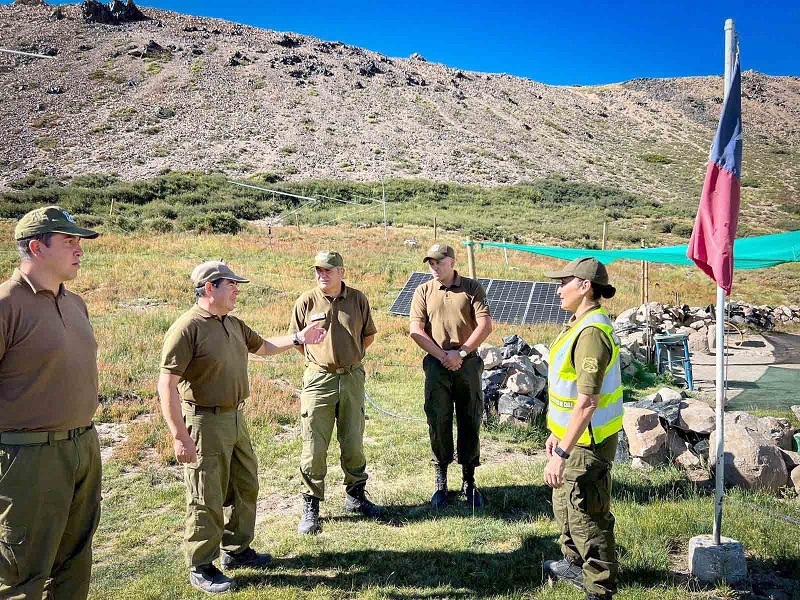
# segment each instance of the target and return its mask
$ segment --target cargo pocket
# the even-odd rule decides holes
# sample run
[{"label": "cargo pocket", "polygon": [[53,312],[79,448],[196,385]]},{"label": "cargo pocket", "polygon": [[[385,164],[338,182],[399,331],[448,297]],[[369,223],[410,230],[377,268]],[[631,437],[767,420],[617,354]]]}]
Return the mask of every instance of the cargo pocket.
[{"label": "cargo pocket", "polygon": [[202,506],[206,506],[210,501],[213,502],[214,491],[220,485],[215,483],[218,478],[218,455],[209,455],[203,456],[198,454],[197,462],[192,464],[185,465],[185,474],[187,489],[191,498],[191,505]]},{"label": "cargo pocket", "polygon": [[23,526],[11,527],[0,524],[0,581],[7,586],[13,586],[17,584],[20,578],[19,571],[19,560],[21,556],[24,542],[26,538],[27,528]]}]

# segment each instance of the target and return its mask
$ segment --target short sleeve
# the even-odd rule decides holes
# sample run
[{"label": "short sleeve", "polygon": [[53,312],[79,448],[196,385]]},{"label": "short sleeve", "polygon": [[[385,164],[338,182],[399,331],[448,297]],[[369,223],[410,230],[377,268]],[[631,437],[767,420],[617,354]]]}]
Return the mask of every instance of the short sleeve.
[{"label": "short sleeve", "polygon": [[369,302],[365,295],[361,294],[362,305],[361,310],[363,317],[363,321],[362,338],[374,335],[377,333],[377,329],[372,318],[371,309]]},{"label": "short sleeve", "polygon": [[600,394],[604,377],[611,359],[612,351],[610,341],[604,332],[597,327],[591,326],[583,330],[578,337],[573,352],[573,359],[577,374],[577,385],[579,393],[590,395]]},{"label": "short sleeve", "polygon": [[475,318],[487,317],[491,317],[490,310],[486,300],[486,294],[484,288],[479,282],[475,282],[476,286],[475,292],[472,298],[472,304]]},{"label": "short sleeve", "polygon": [[168,331],[165,337],[162,352],[160,369],[161,373],[182,376],[192,359],[194,352],[194,346],[192,332],[187,326],[177,321]]},{"label": "short sleeve", "polygon": [[300,331],[305,328],[307,324],[306,321],[307,306],[302,295],[295,303],[294,305],[289,327],[289,333],[292,334]]},{"label": "short sleeve", "polygon": [[419,286],[415,291],[412,299],[410,311],[410,320],[423,323],[427,323],[428,319],[426,298],[424,293],[423,286]]},{"label": "short sleeve", "polygon": [[254,353],[258,351],[264,343],[264,339],[256,332],[250,328],[247,324],[240,320],[239,321],[249,353]]}]

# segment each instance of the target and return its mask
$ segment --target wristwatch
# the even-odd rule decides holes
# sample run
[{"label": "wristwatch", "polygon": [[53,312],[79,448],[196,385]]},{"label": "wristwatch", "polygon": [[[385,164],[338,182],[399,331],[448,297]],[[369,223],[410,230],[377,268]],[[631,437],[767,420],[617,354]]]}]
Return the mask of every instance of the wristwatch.
[{"label": "wristwatch", "polygon": [[558,446],[557,445],[554,449],[554,453],[563,459],[566,460],[570,458],[570,453],[567,452],[562,449]]},{"label": "wristwatch", "polygon": [[463,359],[467,357],[468,353],[468,352],[462,349],[463,350],[459,350],[459,356]]},{"label": "wristwatch", "polygon": [[292,336],[292,341],[294,345],[298,346],[303,345],[303,344],[299,337],[299,332],[295,332]]}]

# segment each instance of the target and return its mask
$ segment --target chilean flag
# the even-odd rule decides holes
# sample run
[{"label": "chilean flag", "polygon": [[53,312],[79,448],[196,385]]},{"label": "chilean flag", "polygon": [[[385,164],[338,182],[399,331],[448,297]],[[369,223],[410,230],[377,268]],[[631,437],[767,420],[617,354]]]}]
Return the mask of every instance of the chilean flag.
[{"label": "chilean flag", "polygon": [[740,205],[740,186],[742,155],[741,76],[739,56],[737,51],[733,73],[715,138],[712,145],[705,179],[696,219],[687,252],[687,257],[730,295],[733,277],[733,247],[737,229]]}]

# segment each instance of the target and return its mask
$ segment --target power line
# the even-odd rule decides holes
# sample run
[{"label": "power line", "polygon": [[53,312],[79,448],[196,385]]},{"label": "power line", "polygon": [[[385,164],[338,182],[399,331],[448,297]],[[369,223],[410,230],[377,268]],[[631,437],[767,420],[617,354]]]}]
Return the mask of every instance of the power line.
[{"label": "power line", "polygon": [[26,52],[15,50],[0,48],[0,52],[11,54],[19,55],[36,58],[52,59],[56,57],[52,56],[41,54]]}]

